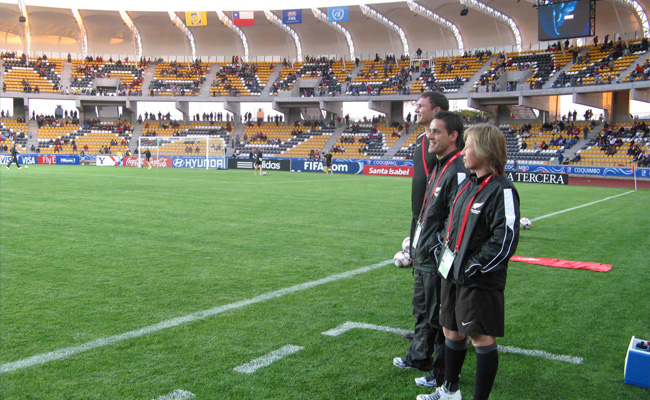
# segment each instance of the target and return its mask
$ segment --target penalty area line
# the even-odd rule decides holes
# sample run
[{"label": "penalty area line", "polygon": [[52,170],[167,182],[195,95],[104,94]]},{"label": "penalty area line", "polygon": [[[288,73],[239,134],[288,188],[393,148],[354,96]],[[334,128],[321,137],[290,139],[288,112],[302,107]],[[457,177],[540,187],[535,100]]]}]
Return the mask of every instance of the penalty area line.
[{"label": "penalty area line", "polygon": [[98,339],[75,346],[68,347],[46,353],[35,355],[30,357],[0,365],[0,375],[5,373],[20,370],[32,366],[44,364],[52,361],[64,359],[91,350],[107,346],[153,333],[220,314],[227,311],[233,310],[312,288],[325,284],[348,278],[371,271],[392,263],[392,260],[386,260],[379,263],[344,272],[313,281],[262,294],[252,298],[220,306],[214,308],[167,320],[149,326],[108,337]]}]

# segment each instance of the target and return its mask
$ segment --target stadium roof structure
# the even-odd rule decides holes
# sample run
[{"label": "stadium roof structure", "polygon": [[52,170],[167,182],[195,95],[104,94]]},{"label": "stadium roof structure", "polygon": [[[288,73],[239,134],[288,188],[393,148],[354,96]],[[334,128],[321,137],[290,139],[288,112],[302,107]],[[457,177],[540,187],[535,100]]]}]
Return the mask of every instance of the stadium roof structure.
[{"label": "stadium roof structure", "polygon": [[[297,60],[301,56],[335,56],[350,57],[350,42],[342,31],[316,16],[317,10],[302,8],[302,23],[290,25],[300,44],[267,16],[269,12],[281,19],[282,10],[297,4],[312,6],[327,14],[327,6],[349,4],[348,21],[338,23],[349,33],[356,55],[403,54],[406,46],[411,53],[420,48],[427,54],[436,55],[457,54],[465,50],[481,49],[517,51],[547,47],[537,40],[537,0],[497,0],[481,2],[474,0],[371,1],[363,4],[353,1],[306,1],[282,0],[263,2],[252,0],[242,0],[236,3],[240,10],[254,10],[254,25],[239,28],[246,37],[251,59],[277,57]],[[128,2],[121,0],[109,2],[57,2],[55,6],[45,0],[3,0],[0,5],[0,48],[20,52],[28,48],[31,54],[43,53],[121,55],[153,57],[199,57],[245,55],[243,39],[223,21],[217,11],[232,20],[232,5],[223,5],[219,2],[191,1],[181,2]],[[635,0],[602,0],[596,2],[596,35],[615,37],[618,33],[628,40],[648,35],[648,3]],[[172,23],[173,14],[185,22],[185,11],[206,11],[207,25],[191,27]],[[127,14],[139,33],[141,47],[119,12]],[[364,11],[365,6],[384,18],[384,22]],[[468,9],[467,15],[460,16],[461,9]],[[26,22],[19,22],[19,16],[26,16]],[[76,3],[78,8],[62,8]]]},{"label": "stadium roof structure", "polygon": [[[77,8],[66,0],[58,2],[56,7],[44,0],[0,0],[0,50],[62,58],[70,53],[75,60],[90,55],[134,60],[140,57],[181,61],[201,60],[209,62],[228,61],[235,55],[246,61],[263,61],[302,60],[308,56],[369,59],[407,53],[412,57],[418,48],[423,51],[422,58],[455,56],[467,51],[482,50],[516,52],[547,49],[550,43],[538,41],[538,8],[549,0],[415,0],[386,2],[381,0],[366,3],[347,1],[272,0],[255,6],[252,0],[241,0],[234,4],[253,13],[253,26],[233,26],[233,10],[219,2],[208,3],[190,0],[182,3],[158,2],[149,9],[150,2],[84,2]],[[511,104],[549,111],[558,109],[560,95],[572,94],[575,102],[607,110],[616,118],[629,118],[629,99],[650,102],[650,80],[601,86],[595,85],[509,92],[445,92],[450,99],[469,99],[469,107],[508,117]],[[647,16],[650,10],[647,0],[593,0],[595,4],[595,35],[631,40],[650,36]],[[261,96],[227,97],[218,100],[225,102],[227,110],[237,113],[241,102],[272,101],[276,110],[283,112],[300,107],[314,107],[338,113],[342,101],[368,101],[370,109],[389,114],[400,109],[403,102],[416,99],[418,94],[350,97],[343,95],[325,98],[275,97],[263,92]],[[179,109],[187,109],[187,102],[211,102],[217,99],[206,95],[190,97],[145,96],[119,99],[111,97],[78,96],[80,106],[109,102],[126,103],[127,108],[140,101],[176,101]],[[302,24],[282,24],[282,11],[292,7],[302,7]],[[347,5],[347,21],[332,23],[327,20],[328,7]],[[71,98],[61,94],[41,94],[6,92],[7,98]],[[185,16],[187,12],[205,12],[204,26],[192,26]],[[579,45],[592,43],[590,37],[570,39]]]}]

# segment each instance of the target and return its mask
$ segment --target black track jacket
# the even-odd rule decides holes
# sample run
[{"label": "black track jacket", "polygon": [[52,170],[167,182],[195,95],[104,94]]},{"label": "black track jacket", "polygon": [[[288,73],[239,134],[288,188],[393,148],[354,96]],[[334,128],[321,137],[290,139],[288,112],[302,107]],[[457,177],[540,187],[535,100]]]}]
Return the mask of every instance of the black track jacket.
[{"label": "black track jacket", "polygon": [[[460,248],[454,259],[453,266],[447,278],[457,285],[492,290],[503,290],[505,287],[508,261],[515,252],[519,238],[519,196],[512,182],[502,173],[494,176],[472,202]],[[453,210],[453,215],[448,249],[455,250],[458,234],[469,203],[480,185],[489,175],[479,178],[473,174],[458,187],[458,194],[469,183],[466,189],[459,195]],[[446,221],[445,234],[448,225]]]},{"label": "black track jacket", "polygon": [[[412,251],[414,258],[414,269],[432,273],[436,273],[438,268],[438,262],[433,253],[441,245],[437,237],[446,233],[446,221],[459,184],[465,180],[471,173],[463,165],[462,157],[457,157],[444,172],[444,176],[440,177],[446,163],[461,150],[456,150],[439,160],[435,158],[432,173],[436,174],[431,178],[426,191],[426,200],[423,207],[421,220],[423,227],[416,248]],[[432,193],[439,178],[436,193]]]}]

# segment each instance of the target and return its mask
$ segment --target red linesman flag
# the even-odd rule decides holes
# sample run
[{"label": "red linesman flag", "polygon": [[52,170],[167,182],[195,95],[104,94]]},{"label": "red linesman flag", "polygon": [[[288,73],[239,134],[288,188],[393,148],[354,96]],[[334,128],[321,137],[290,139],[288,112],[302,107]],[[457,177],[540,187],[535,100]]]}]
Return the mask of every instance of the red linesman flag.
[{"label": "red linesman flag", "polygon": [[233,11],[233,19],[234,25],[239,26],[254,26],[254,11]]}]

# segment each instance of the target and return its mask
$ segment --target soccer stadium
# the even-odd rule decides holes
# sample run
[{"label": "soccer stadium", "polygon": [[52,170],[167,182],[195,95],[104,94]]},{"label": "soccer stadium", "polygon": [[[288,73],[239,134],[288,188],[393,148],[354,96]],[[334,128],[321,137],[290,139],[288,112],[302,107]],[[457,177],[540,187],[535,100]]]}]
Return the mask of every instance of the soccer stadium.
[{"label": "soccer stadium", "polygon": [[[650,224],[649,205],[650,95],[650,3],[646,0],[504,0],[312,1],[168,2],[0,0],[0,161],[0,255],[0,399],[38,399],[414,399],[437,389],[419,384],[424,370],[396,367],[395,358],[407,355],[414,326],[414,275],[408,242],[415,177],[426,158],[424,140],[433,133],[420,112],[423,93],[446,97],[466,130],[490,125],[508,149],[504,175],[519,195],[518,244],[507,266],[504,335],[498,337],[498,372],[491,388],[490,399],[650,399]],[[480,350],[469,344],[459,383],[463,398],[478,398]]]}]

